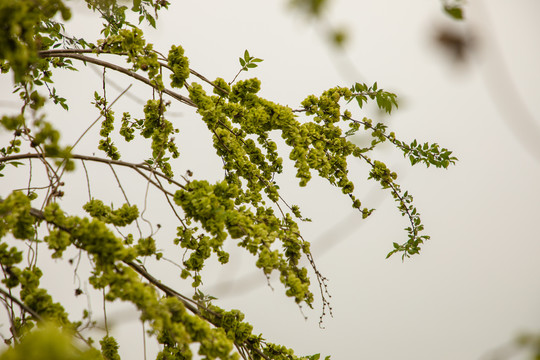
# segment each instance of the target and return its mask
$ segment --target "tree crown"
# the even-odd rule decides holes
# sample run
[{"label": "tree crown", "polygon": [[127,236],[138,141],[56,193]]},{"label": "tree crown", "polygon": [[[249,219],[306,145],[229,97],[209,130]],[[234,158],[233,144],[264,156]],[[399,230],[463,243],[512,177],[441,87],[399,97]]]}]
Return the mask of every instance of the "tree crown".
[{"label": "tree crown", "polygon": [[[429,236],[424,234],[424,227],[411,195],[397,184],[397,174],[372,155],[379,144],[390,143],[412,163],[446,168],[457,160],[449,150],[434,143],[405,142],[384,124],[356,116],[367,102],[374,102],[379,109],[389,114],[398,106],[397,95],[379,88],[378,83],[334,87],[318,95],[309,95],[298,106],[284,106],[258,95],[262,84],[256,77],[239,80],[239,74],[253,70],[263,61],[245,51],[239,59],[239,73],[229,82],[219,77],[212,81],[193,69],[180,44],[163,53],[145,40],[143,26],[157,27],[157,14],[168,7],[168,1],[135,0],[127,6],[112,0],[86,0],[87,5],[104,21],[100,40],[94,43],[65,35],[63,21],[68,21],[72,13],[62,0],[0,1],[1,32],[0,57],[2,72],[10,74],[21,103],[20,113],[0,118],[1,131],[12,136],[0,149],[0,176],[11,175],[6,166],[32,168],[32,160],[38,161],[45,171],[48,184],[44,188],[33,185],[31,176],[23,190],[7,189],[0,202],[0,262],[4,275],[0,291],[10,308],[11,346],[3,358],[23,358],[42,345],[50,358],[119,358],[117,341],[106,330],[97,347],[84,331],[95,325],[88,311],[77,321],[41,285],[40,257],[63,259],[70,248],[87,255],[91,269],[86,280],[95,289],[102,292],[105,301],[121,300],[134,304],[155,340],[163,347],[156,359],[192,359],[194,344],[198,344],[198,353],[206,359],[319,359],[318,355],[299,357],[289,348],[271,343],[255,332],[239,310],[224,311],[212,302],[213,296],[200,292],[204,265],[213,254],[222,265],[230,261],[224,243],[233,241],[256,258],[256,265],[267,277],[276,272],[288,296],[300,305],[314,305],[309,270],[317,282],[324,312],[331,311],[325,278],[317,268],[308,243],[301,235],[298,223],[305,220],[298,205],[291,205],[282,197],[276,175],[282,174],[285,162],[289,160],[296,170],[299,186],[308,186],[314,174],[341,190],[362,218],[370,216],[374,210],[362,206],[349,173],[350,159],[356,159],[369,169],[368,179],[374,180],[394,198],[399,212],[408,220],[405,242],[395,243],[388,255],[399,254],[404,259],[418,253]],[[131,202],[115,172],[119,168],[127,168],[162,194],[177,222],[173,243],[185,251],[178,273],[196,289],[191,298],[162,283],[145,267],[145,259],[165,260],[157,242],[159,234],[142,232],[140,222],[146,221],[137,204]],[[99,116],[78,139],[63,140],[57,126],[46,117],[47,101],[73,112],[53,80],[58,71],[75,71],[90,64],[103,68],[103,88],[95,90],[93,102]],[[181,130],[166,114],[172,101],[194,108],[211,135],[215,153],[223,163],[223,179],[214,183],[197,177],[188,169],[182,175],[174,163],[183,150],[174,137]],[[80,205],[87,215],[73,215],[62,209],[65,183],[77,168],[93,162],[110,166],[126,201],[120,206],[107,205],[107,200],[94,198],[88,185],[89,201]],[[113,99],[107,94],[108,72],[118,72],[152,88],[152,97],[145,102],[141,119],[127,111],[118,118],[113,109],[116,102],[129,88]],[[99,122],[98,156],[78,153],[74,147]],[[135,139],[147,139],[149,158],[126,161],[121,155]],[[50,323],[87,344],[82,349],[71,345],[70,338],[48,330],[31,331],[34,325]],[[370,135],[371,141],[362,147],[353,141],[353,135],[362,132]],[[321,4],[312,1],[308,11],[318,15]],[[140,24],[129,23],[130,13],[136,14]],[[287,147],[288,160],[282,158],[281,143]],[[25,242],[23,251],[17,240]],[[76,297],[84,291],[77,287]]]}]

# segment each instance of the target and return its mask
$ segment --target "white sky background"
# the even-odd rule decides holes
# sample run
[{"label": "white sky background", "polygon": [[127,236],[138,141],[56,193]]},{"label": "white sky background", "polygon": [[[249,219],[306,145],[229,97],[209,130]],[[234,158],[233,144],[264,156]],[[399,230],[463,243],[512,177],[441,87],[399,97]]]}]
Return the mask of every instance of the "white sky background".
[{"label": "white sky background", "polygon": [[[250,323],[270,341],[290,346],[299,354],[319,353],[338,359],[487,359],[490,351],[510,341],[522,331],[540,331],[539,241],[537,232],[540,172],[540,101],[539,2],[533,0],[507,1],[469,1],[464,24],[452,22],[441,12],[439,0],[335,1],[327,18],[334,24],[346,25],[351,36],[346,61],[324,42],[317,26],[287,11],[284,1],[177,1],[159,17],[158,30],[149,31],[146,38],[164,53],[175,43],[183,46],[192,68],[212,79],[220,76],[230,81],[239,69],[238,58],[246,50],[265,61],[240,78],[255,76],[262,80],[262,96],[297,109],[302,98],[337,85],[349,86],[356,81],[374,83],[398,94],[401,108],[385,120],[401,139],[436,142],[453,150],[460,161],[448,170],[426,169],[419,165],[411,168],[406,160],[389,146],[380,152],[380,158],[400,174],[399,183],[413,194],[431,240],[424,247],[422,253],[402,263],[400,257],[384,260],[393,243],[406,241],[406,219],[400,216],[389,193],[380,192],[376,183],[365,181],[366,172],[360,165],[350,171],[357,175],[356,190],[366,206],[378,208],[368,221],[353,213],[348,200],[336,189],[314,179],[306,189],[298,189],[291,169],[280,177],[286,200],[299,205],[314,222],[302,225],[305,238],[314,242],[313,250],[319,270],[328,278],[334,317],[325,317],[324,330],[318,327],[320,308],[304,311],[309,318],[306,322],[293,301],[284,295],[278,281],[274,281],[275,292],[266,285],[264,275],[255,272],[251,257],[232,254],[230,266],[209,268],[204,289],[219,297],[218,306],[241,309]],[[187,107],[172,105],[173,118],[179,128],[180,156],[177,173],[193,170],[196,178],[220,178],[220,161],[208,151],[209,139],[196,115]],[[66,140],[75,136],[97,116],[88,104],[95,89],[99,91],[101,80],[91,70],[64,74],[56,83],[59,92],[73,96],[70,113],[55,111]],[[477,50],[465,65],[457,66],[433,43],[434,29],[444,24],[461,30],[473,29]],[[116,327],[125,359],[142,359],[141,329],[138,322],[123,317]],[[148,217],[164,226],[159,235],[165,243],[176,230],[159,196],[150,197]],[[76,23],[67,28],[72,35],[96,37],[96,20],[82,6],[74,5]],[[93,191],[106,200],[117,187],[106,166],[87,165],[100,175],[92,180]],[[62,206],[80,213],[80,205],[87,199],[84,175],[69,189]],[[129,172],[119,171],[132,195],[142,201],[143,184]],[[189,293],[189,286],[182,285],[169,266],[163,281]],[[73,294],[72,273],[68,273],[58,293]],[[124,97],[115,110],[118,116],[129,107],[143,107]],[[97,137],[88,137],[77,152],[83,153],[97,144]],[[122,88],[135,81],[107,72]],[[0,179],[0,196],[5,196],[11,185],[7,177]],[[3,99],[12,91],[4,75],[0,87]],[[134,86],[133,94],[143,98],[151,95],[144,87]],[[368,115],[380,120],[382,115],[370,110],[354,112],[357,117]],[[140,158],[137,153],[122,152],[127,160]],[[99,319],[101,305],[94,299],[95,315]],[[537,118],[530,125],[526,110]],[[61,284],[59,273],[49,284]],[[110,99],[119,93],[109,86]],[[352,62],[361,79],[350,69]],[[178,259],[178,251],[167,257]],[[506,82],[507,73],[514,84]]]}]

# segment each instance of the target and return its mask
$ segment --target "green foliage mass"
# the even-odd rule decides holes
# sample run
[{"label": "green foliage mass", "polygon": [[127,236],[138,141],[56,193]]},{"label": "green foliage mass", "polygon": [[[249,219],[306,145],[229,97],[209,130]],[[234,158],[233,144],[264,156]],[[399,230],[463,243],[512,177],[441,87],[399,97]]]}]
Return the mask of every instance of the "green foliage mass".
[{"label": "green foliage mass", "polygon": [[69,8],[60,0],[16,1],[10,1],[4,0],[0,2],[0,21],[3,35],[0,39],[0,59],[8,63],[13,72],[16,81],[22,81],[26,75],[30,75],[28,70],[39,62],[37,51],[47,47],[51,45],[60,29],[50,20],[59,13],[64,21],[69,20],[71,16]]},{"label": "green foliage mass", "polygon": [[129,204],[125,204],[117,210],[113,210],[109,207],[103,204],[102,200],[91,200],[83,206],[83,209],[87,211],[91,216],[102,221],[106,223],[112,224],[116,226],[122,227],[128,225],[134,221],[139,217],[139,212],[136,206],[130,206]]},{"label": "green foliage mass", "polygon": [[[392,145],[414,164],[446,168],[457,160],[450,151],[435,144],[401,141],[385,124],[354,116],[369,101],[389,115],[398,105],[397,96],[374,85],[356,83],[349,87],[336,86],[318,95],[309,95],[295,108],[259,96],[262,84],[257,78],[235,79],[257,68],[263,62],[245,50],[236,75],[230,83],[219,77],[213,82],[192,69],[181,45],[173,45],[165,57],[144,39],[143,22],[155,28],[158,11],[168,8],[166,0],[134,0],[128,3],[111,0],[85,0],[88,7],[100,17],[102,38],[94,43],[65,35],[63,23],[70,18],[70,10],[62,0],[0,0],[0,69],[11,76],[21,104],[20,113],[0,116],[0,130],[11,138],[0,147],[0,176],[6,175],[6,165],[31,167],[33,159],[38,159],[47,174],[48,186],[34,187],[30,178],[24,191],[12,189],[0,202],[0,265],[4,276],[0,293],[12,324],[1,359],[118,359],[122,347],[110,333],[106,323],[98,348],[86,331],[97,326],[90,318],[91,309],[85,310],[81,319],[70,321],[71,314],[39,284],[42,277],[41,258],[49,256],[59,262],[74,262],[67,254],[78,253],[77,259],[87,258],[91,269],[83,279],[93,290],[76,289],[74,296],[97,289],[106,303],[118,300],[134,304],[151,337],[162,347],[155,359],[193,359],[195,350],[203,359],[229,359],[318,360],[321,355],[297,356],[290,348],[268,342],[249,325],[240,311],[218,308],[212,296],[201,293],[202,271],[212,255],[223,265],[231,258],[225,247],[226,242],[233,242],[253,256],[256,266],[268,278],[276,272],[287,294],[299,305],[313,306],[315,302],[311,282],[316,278],[324,312],[330,308],[324,275],[319,272],[310,251],[310,243],[301,236],[298,221],[305,221],[298,205],[289,205],[281,194],[277,179],[288,160],[294,166],[299,186],[308,186],[313,176],[321,177],[347,197],[363,219],[374,211],[363,206],[354,189],[357,182],[349,173],[352,159],[368,168],[368,178],[375,181],[395,199],[397,209],[408,221],[406,242],[394,244],[388,256],[398,252],[404,258],[418,253],[429,236],[423,233],[424,227],[411,195],[397,184],[398,175],[376,156],[375,149],[384,142]],[[160,246],[165,241],[156,230],[145,235],[138,221],[148,222],[135,204],[131,204],[114,169],[121,166],[144,178],[145,182],[162,193],[176,218],[176,237],[169,241],[184,251],[178,277],[190,281],[195,291],[192,297],[180,293],[153,276],[143,262],[149,257],[164,261]],[[47,101],[70,111],[68,100],[52,85],[58,70],[78,70],[90,63],[103,68],[103,88],[95,91],[92,102],[97,110],[100,140],[95,146],[100,156],[74,153],[80,138],[67,145],[56,125],[46,117]],[[213,182],[194,178],[190,170],[181,176],[173,160],[181,155],[174,135],[179,131],[167,117],[168,99],[194,108],[211,135],[214,152],[222,161],[223,178]],[[107,92],[107,72],[118,72],[143,83],[152,90],[152,97],[141,105],[142,119],[126,111],[117,119]],[[100,176],[86,171],[85,162],[108,164],[126,201],[119,207],[91,195],[89,177]],[[65,211],[63,199],[65,182],[80,160],[88,180],[89,201],[79,205],[87,214],[76,216]],[[131,162],[121,160],[121,152],[133,140],[148,141],[149,158]],[[328,1],[290,1],[293,6],[319,19]],[[352,137],[358,133],[365,133],[372,139],[366,147],[357,145]],[[135,14],[140,24],[129,23],[130,13]],[[454,7],[446,12],[455,17],[459,15]],[[283,143],[287,151],[278,150],[278,143]]]}]

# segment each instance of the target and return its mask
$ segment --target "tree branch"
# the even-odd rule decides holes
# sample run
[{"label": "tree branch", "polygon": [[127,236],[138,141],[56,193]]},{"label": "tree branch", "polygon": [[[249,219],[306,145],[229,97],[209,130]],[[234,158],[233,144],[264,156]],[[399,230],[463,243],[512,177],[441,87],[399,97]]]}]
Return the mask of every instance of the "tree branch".
[{"label": "tree branch", "polygon": [[41,322],[44,320],[42,317],[33,310],[23,303],[22,301],[10,294],[6,291],[4,289],[0,288],[0,293],[14,302],[22,309],[33,316],[35,319]]},{"label": "tree branch", "polygon": [[[154,286],[164,292],[167,296],[174,297],[181,301],[186,308],[194,314],[202,318],[217,327],[221,327],[215,321],[205,318],[199,309],[200,307],[204,308],[204,311],[210,313],[218,318],[221,316],[208,308],[192,300],[166,285],[146,271],[143,267],[132,261],[121,260],[123,263],[130,267]],[[46,220],[43,212],[34,208],[30,208],[29,214],[41,220],[46,221],[52,225],[65,232],[70,233],[72,230],[55,223]],[[39,315],[38,315],[17,299],[6,293],[0,288],[0,292],[16,302],[20,306],[31,314],[40,319]],[[253,351],[266,360],[272,360],[260,350],[247,342],[244,343],[240,344],[235,343],[235,345],[249,347]]]},{"label": "tree branch", "polygon": [[160,89],[148,79],[132,71],[125,68],[112,63],[90,57],[83,55],[69,52],[59,53],[43,52],[39,52],[39,55],[44,58],[53,56],[71,58],[83,61],[84,62],[89,62],[97,65],[106,67],[119,72],[123,73],[140,81],[150,86],[159,91],[162,91],[166,94],[181,102],[193,107],[197,107],[195,103],[190,99],[177,93],[167,89]]},{"label": "tree branch", "polygon": [[[86,161],[100,162],[105,164],[122,166],[131,168],[143,176],[148,179],[148,177],[139,170],[141,169],[152,173],[185,190],[185,186],[162,173],[150,167],[144,163],[137,164],[118,160],[115,160],[91,156],[76,154],[71,154],[71,159],[76,159]],[[24,159],[38,158],[40,159],[49,157],[50,158],[56,157],[43,154],[36,154],[28,153],[26,154],[22,154],[12,155],[4,157],[0,157],[0,163],[5,162]],[[152,181],[151,181],[153,185],[163,190],[163,188]],[[170,196],[173,195],[168,192]]]},{"label": "tree branch", "polygon": [[[104,51],[93,49],[52,49],[48,50],[44,50],[39,52],[40,57],[72,57],[70,55],[87,53],[98,54],[123,55],[127,53],[112,53]],[[210,80],[198,72],[190,68],[189,70],[191,74],[195,76],[217,89],[225,93],[228,93],[228,91],[216,85]],[[160,65],[172,71],[172,68],[167,64],[160,61],[159,62]]]}]

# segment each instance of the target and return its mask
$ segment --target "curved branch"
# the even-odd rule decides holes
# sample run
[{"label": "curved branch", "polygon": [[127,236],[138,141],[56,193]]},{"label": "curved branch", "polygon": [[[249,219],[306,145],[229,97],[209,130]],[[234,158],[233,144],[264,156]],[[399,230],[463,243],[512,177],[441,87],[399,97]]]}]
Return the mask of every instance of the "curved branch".
[{"label": "curved branch", "polygon": [[[417,235],[421,232],[418,229],[419,226],[415,223],[413,214],[407,204],[404,198],[401,194],[399,187],[395,182],[391,181],[388,185],[394,197],[400,205],[398,208],[403,213],[401,214],[406,215],[411,225],[411,230],[410,232],[413,236],[412,240],[422,239]],[[373,168],[375,167],[374,163],[367,157],[362,154],[360,156]],[[406,250],[404,250],[404,254],[401,256],[403,261],[405,257],[409,257],[409,252]],[[391,253],[386,257],[389,257]]]},{"label": "curved branch", "polygon": [[[70,55],[87,53],[100,54],[121,55],[125,55],[125,53],[113,53],[104,51],[88,49],[51,49],[49,50],[44,50],[39,52],[39,55],[43,57],[70,57]],[[210,80],[198,72],[190,68],[189,70],[191,74],[197,77],[212,86],[218,90],[228,94],[228,91],[216,85]],[[172,69],[167,63],[159,62],[160,65],[172,71]]]},{"label": "curved branch", "polygon": [[112,63],[90,57],[76,53],[65,52],[56,54],[50,52],[40,52],[39,55],[44,58],[48,57],[59,56],[63,57],[76,59],[85,62],[89,62],[97,65],[106,67],[119,72],[123,73],[140,81],[146,84],[159,91],[161,91],[166,94],[181,102],[193,107],[197,107],[195,103],[190,99],[177,93],[167,89],[160,90],[157,85],[153,84],[150,80],[132,71],[125,68]]},{"label": "curved branch", "polygon": [[[143,176],[148,179],[147,175],[146,175],[140,171],[141,169],[150,172],[155,175],[160,177],[177,186],[183,189],[185,189],[184,185],[181,184],[171,178],[160,172],[150,167],[146,163],[141,163],[137,164],[118,160],[115,160],[91,156],[75,154],[71,154],[71,159],[83,160],[90,161],[99,162],[107,164],[112,165],[122,166],[131,168],[136,171]],[[53,158],[57,156],[50,156],[46,154],[36,154],[28,153],[26,154],[20,154],[3,157],[0,158],[0,163],[5,162],[24,159],[39,158]],[[152,181],[151,181],[153,185],[161,189],[163,188]]]}]

